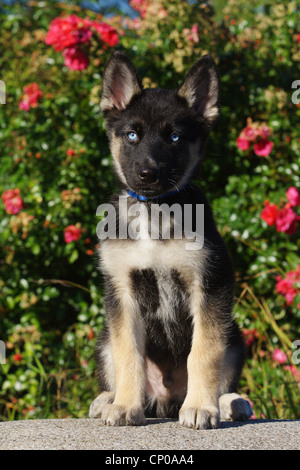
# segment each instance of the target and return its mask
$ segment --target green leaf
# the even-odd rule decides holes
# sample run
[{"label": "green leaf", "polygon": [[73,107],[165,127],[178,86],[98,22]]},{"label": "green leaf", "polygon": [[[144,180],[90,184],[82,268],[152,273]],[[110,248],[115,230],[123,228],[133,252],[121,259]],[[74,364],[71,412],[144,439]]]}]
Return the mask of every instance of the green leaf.
[{"label": "green leaf", "polygon": [[71,254],[69,258],[69,263],[72,264],[78,259],[79,255],[78,250],[74,249]]}]

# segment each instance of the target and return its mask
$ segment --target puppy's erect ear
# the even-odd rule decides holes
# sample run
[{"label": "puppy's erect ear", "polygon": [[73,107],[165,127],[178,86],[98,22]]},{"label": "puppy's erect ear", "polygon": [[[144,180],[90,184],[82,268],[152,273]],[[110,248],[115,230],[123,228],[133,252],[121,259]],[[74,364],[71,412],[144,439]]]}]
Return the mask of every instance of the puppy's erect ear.
[{"label": "puppy's erect ear", "polygon": [[142,89],[141,82],[133,65],[126,55],[122,52],[116,51],[112,55],[107,64],[104,72],[103,83],[102,97],[100,105],[102,111],[107,111],[114,109],[122,110],[126,108],[134,95],[141,93]]},{"label": "puppy's erect ear", "polygon": [[210,129],[213,125],[219,115],[219,79],[215,63],[212,57],[207,54],[197,61],[190,70],[178,91],[179,95],[187,100],[188,104],[200,119],[203,119],[207,127]]}]

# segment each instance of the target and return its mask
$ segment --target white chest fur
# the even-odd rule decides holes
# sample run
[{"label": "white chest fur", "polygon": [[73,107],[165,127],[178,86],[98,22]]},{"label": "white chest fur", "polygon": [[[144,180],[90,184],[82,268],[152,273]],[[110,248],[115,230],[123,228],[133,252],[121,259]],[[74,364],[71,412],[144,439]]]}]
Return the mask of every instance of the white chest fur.
[{"label": "white chest fur", "polygon": [[166,240],[166,241],[146,239],[142,239],[134,241],[130,240],[117,240],[106,240],[100,248],[100,253],[101,265],[104,271],[114,278],[123,279],[133,270],[154,269],[154,270],[167,271],[174,269],[184,274],[191,274],[191,272],[197,273],[203,264],[207,254],[205,248],[198,250],[186,250],[186,246],[187,240]]},{"label": "white chest fur", "polygon": [[[206,250],[203,245],[203,237],[193,239],[190,235],[187,239],[184,233],[178,238],[157,239],[157,228],[153,227],[152,208],[151,204],[151,210],[142,203],[138,202],[128,207],[127,205],[128,195],[126,197],[121,195],[119,206],[119,223],[124,227],[128,227],[129,238],[125,239],[108,239],[101,243],[100,248],[100,256],[102,267],[107,273],[114,277],[121,273],[128,274],[131,270],[135,269],[139,270],[151,268],[155,270],[167,270],[174,269],[182,271],[199,269],[206,256]],[[134,239],[130,238],[130,228],[138,228],[138,239]],[[131,218],[138,212],[138,216],[135,220]]]}]

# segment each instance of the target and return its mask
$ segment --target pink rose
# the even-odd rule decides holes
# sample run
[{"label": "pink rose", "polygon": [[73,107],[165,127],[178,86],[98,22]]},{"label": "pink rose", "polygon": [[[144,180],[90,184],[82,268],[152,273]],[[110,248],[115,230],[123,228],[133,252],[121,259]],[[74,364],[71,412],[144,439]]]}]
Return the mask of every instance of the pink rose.
[{"label": "pink rose", "polygon": [[23,110],[28,111],[31,107],[36,108],[38,105],[38,100],[43,96],[43,92],[40,89],[37,83],[33,82],[23,88],[23,94],[21,100],[19,104],[19,108]]},{"label": "pink rose", "polygon": [[2,196],[2,199],[4,203],[5,209],[8,214],[13,215],[18,214],[23,207],[23,201],[21,197],[20,196],[20,191],[17,187],[16,189],[13,189],[5,191]]},{"label": "pink rose", "polygon": [[89,60],[88,56],[84,52],[80,50],[75,46],[71,47],[69,47],[65,49],[62,53],[65,59],[64,64],[71,70],[82,70],[86,68],[89,64]]},{"label": "pink rose", "polygon": [[300,370],[295,367],[297,366],[292,365],[291,365],[284,366],[284,369],[290,371],[294,377],[296,381],[296,382],[300,382]]},{"label": "pink rose", "polygon": [[277,215],[276,222],[276,227],[277,231],[282,232],[284,232],[288,234],[293,234],[296,232],[297,228],[298,217],[294,211],[290,208],[286,207],[279,210]]},{"label": "pink rose", "polygon": [[5,209],[8,214],[14,215],[18,213],[19,213],[23,206],[23,202],[21,197],[17,196],[9,200],[5,203]]},{"label": "pink rose", "polygon": [[240,137],[239,137],[236,139],[237,147],[243,151],[244,151],[248,150],[250,145],[250,141],[244,138]]},{"label": "pink rose", "polygon": [[276,291],[285,297],[288,305],[291,305],[294,301],[295,297],[300,294],[300,263],[297,268],[288,272],[284,278],[277,276]]},{"label": "pink rose", "polygon": [[271,152],[273,147],[273,142],[264,139],[254,144],[254,151],[256,155],[264,157],[268,156]]},{"label": "pink rose", "polygon": [[259,134],[258,128],[250,125],[247,125],[242,131],[240,135],[241,138],[246,139],[253,142],[253,140],[254,142]]},{"label": "pink rose", "polygon": [[296,187],[291,187],[287,190],[286,194],[288,201],[289,199],[290,205],[295,207],[300,205],[300,196],[298,191]]},{"label": "pink rose", "polygon": [[259,334],[257,330],[255,329],[244,329],[242,332],[244,337],[246,346],[250,346],[255,340],[259,338]]},{"label": "pink rose", "polygon": [[82,231],[83,230],[74,225],[70,225],[64,229],[64,238],[66,243],[71,243],[72,241],[76,241],[80,239]]},{"label": "pink rose", "polygon": [[259,130],[259,134],[263,139],[267,139],[272,133],[272,131],[268,125],[264,124],[260,126]]},{"label": "pink rose", "polygon": [[277,363],[282,364],[286,362],[287,358],[286,354],[281,350],[282,349],[277,348],[273,350],[272,356],[271,356],[274,362],[279,362]]},{"label": "pink rose", "polygon": [[192,29],[187,28],[183,29],[183,32],[187,39],[192,42],[197,43],[199,42],[198,26],[199,25],[195,24],[190,28]]},{"label": "pink rose", "polygon": [[198,26],[199,25],[195,24],[191,27],[191,35],[194,43],[195,41],[195,43],[199,42]]},{"label": "pink rose", "polygon": [[288,277],[283,279],[279,276],[278,275],[276,287],[276,292],[280,293],[280,294],[285,296],[288,305],[292,304],[297,293],[296,289],[294,287],[293,280],[289,279]]},{"label": "pink rose", "polygon": [[19,109],[26,111],[29,111],[30,107],[29,101],[24,99],[20,101],[19,105]]}]

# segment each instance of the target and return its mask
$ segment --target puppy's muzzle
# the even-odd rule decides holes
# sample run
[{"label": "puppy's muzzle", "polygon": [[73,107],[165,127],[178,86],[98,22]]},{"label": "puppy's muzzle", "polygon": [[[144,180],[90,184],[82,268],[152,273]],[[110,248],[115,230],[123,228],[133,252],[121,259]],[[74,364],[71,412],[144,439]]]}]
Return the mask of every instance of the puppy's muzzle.
[{"label": "puppy's muzzle", "polygon": [[149,184],[157,182],[159,177],[160,172],[159,171],[157,168],[153,168],[149,167],[150,168],[141,168],[138,173],[140,180],[144,183]]}]

